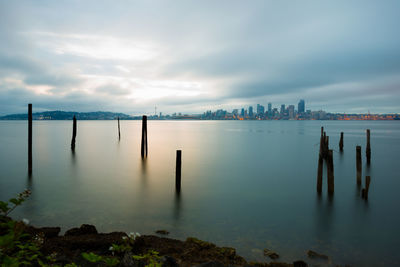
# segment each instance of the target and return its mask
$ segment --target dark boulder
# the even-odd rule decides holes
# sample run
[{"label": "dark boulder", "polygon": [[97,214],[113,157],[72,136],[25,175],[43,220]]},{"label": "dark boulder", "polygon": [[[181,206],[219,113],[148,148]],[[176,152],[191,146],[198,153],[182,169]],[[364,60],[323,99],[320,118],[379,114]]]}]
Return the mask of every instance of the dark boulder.
[{"label": "dark boulder", "polygon": [[96,234],[98,233],[96,227],[92,225],[84,224],[79,228],[73,228],[65,232],[64,236],[74,236],[85,235]]}]

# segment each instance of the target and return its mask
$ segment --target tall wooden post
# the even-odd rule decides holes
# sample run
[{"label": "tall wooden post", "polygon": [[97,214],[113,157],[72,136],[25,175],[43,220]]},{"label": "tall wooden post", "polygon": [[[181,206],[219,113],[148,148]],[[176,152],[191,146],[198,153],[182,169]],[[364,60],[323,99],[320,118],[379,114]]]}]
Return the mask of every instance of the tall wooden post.
[{"label": "tall wooden post", "polygon": [[323,170],[323,157],[321,151],[320,151],[319,155],[318,166],[317,183],[317,192],[320,193],[322,192],[322,186]]},{"label": "tall wooden post", "polygon": [[343,151],[343,132],[340,133],[340,138],[339,145],[340,151]]},{"label": "tall wooden post", "polygon": [[118,133],[119,141],[121,136],[120,133],[120,120],[118,116]]},{"label": "tall wooden post", "polygon": [[147,158],[148,152],[147,135],[147,116],[143,115],[142,120],[142,131],[141,148],[141,153],[142,159],[145,155]]},{"label": "tall wooden post", "polygon": [[371,153],[370,140],[370,129],[367,129],[366,132],[367,137],[367,141],[366,152],[367,164],[370,164]]},{"label": "tall wooden post", "polygon": [[329,194],[333,194],[334,190],[334,172],[333,155],[333,150],[328,150],[327,166],[328,186],[328,192]]},{"label": "tall wooden post", "polygon": [[32,174],[32,104],[28,104],[28,173],[31,174]]},{"label": "tall wooden post", "polygon": [[71,144],[71,148],[74,152],[75,148],[75,144],[77,131],[77,124],[76,117],[74,114],[73,121],[73,130]]},{"label": "tall wooden post", "polygon": [[362,190],[362,197],[367,200],[368,198],[369,187],[371,178],[369,177],[371,176],[366,176],[365,179],[365,189]]},{"label": "tall wooden post", "polygon": [[177,150],[176,157],[176,190],[179,192],[181,188],[181,162],[182,152],[181,150]]},{"label": "tall wooden post", "polygon": [[361,146],[356,146],[356,162],[357,178],[357,184],[361,185],[362,166],[361,151]]}]

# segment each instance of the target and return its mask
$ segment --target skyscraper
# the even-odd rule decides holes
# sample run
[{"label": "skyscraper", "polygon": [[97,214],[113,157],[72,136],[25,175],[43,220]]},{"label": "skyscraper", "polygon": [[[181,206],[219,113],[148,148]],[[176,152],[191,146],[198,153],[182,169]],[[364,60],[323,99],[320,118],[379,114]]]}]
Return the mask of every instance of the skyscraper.
[{"label": "skyscraper", "polygon": [[298,104],[298,113],[304,113],[305,111],[305,102],[302,98]]},{"label": "skyscraper", "polygon": [[280,112],[282,116],[285,112],[285,104],[282,104],[281,107]]},{"label": "skyscraper", "polygon": [[263,106],[259,104],[257,104],[257,114],[258,116],[262,116],[264,114],[264,110],[265,110],[264,106]]},{"label": "skyscraper", "polygon": [[272,103],[268,103],[268,114],[271,115],[272,109]]},{"label": "skyscraper", "polygon": [[245,115],[245,110],[243,107],[241,110],[241,117],[244,117]]},{"label": "skyscraper", "polygon": [[253,115],[253,108],[251,105],[249,108],[249,117],[253,117],[254,113]]},{"label": "skyscraper", "polygon": [[293,105],[289,105],[288,109],[289,113],[289,118],[292,119],[293,119],[295,115],[294,108],[295,110],[295,106]]}]

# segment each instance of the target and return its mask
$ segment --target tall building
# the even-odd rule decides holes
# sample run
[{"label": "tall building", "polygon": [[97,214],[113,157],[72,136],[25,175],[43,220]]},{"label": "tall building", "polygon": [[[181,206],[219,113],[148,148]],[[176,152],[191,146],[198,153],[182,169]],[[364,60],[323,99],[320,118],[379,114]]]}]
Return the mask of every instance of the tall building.
[{"label": "tall building", "polygon": [[282,116],[285,112],[285,104],[282,104],[281,107],[280,112]]},{"label": "tall building", "polygon": [[253,115],[253,108],[251,105],[249,108],[249,113],[248,111],[249,117],[253,117],[254,113]]},{"label": "tall building", "polygon": [[241,115],[240,113],[241,117],[243,117],[245,116],[245,110],[243,107],[241,110]]},{"label": "tall building", "polygon": [[272,111],[272,103],[268,103],[268,114],[271,115]]},{"label": "tall building", "polygon": [[263,106],[259,104],[257,104],[257,115],[259,116],[263,115],[265,110],[264,106]]},{"label": "tall building", "polygon": [[288,110],[289,114],[289,118],[292,119],[294,119],[295,115],[295,111],[293,110],[295,110],[295,106],[293,105],[289,105]]},{"label": "tall building", "polygon": [[302,98],[298,104],[298,113],[304,113],[305,111],[305,102]]}]

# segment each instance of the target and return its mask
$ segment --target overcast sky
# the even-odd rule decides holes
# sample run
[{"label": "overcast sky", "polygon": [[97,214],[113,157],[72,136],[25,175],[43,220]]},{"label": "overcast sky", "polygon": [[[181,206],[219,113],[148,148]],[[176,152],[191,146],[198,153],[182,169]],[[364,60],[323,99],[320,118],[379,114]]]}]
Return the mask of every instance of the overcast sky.
[{"label": "overcast sky", "polygon": [[381,113],[400,112],[400,1],[352,0],[334,1],[288,1],[204,1],[98,1],[12,1],[0,0],[0,115],[26,112],[28,103],[33,103],[35,110],[113,111],[131,114],[154,113],[154,107],[165,113],[179,112],[196,113],[223,108],[228,110],[271,102],[274,108],[284,104],[297,104],[300,98],[306,100],[306,109],[353,113]]}]

